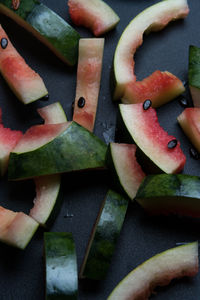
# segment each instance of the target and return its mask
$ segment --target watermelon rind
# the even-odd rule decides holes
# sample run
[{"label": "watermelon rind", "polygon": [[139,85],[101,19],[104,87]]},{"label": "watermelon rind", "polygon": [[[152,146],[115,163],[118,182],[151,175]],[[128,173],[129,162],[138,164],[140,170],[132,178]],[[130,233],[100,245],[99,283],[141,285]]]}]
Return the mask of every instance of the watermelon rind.
[{"label": "watermelon rind", "polygon": [[199,152],[200,152],[200,121],[199,123],[200,117],[200,107],[193,107],[191,108],[186,108],[177,118],[178,121],[184,132]]},{"label": "watermelon rind", "polygon": [[126,213],[129,201],[127,198],[119,194],[112,190],[109,190],[107,193],[100,210],[90,238],[84,259],[80,272],[80,278],[88,278],[98,280],[104,279],[108,271],[119,235],[122,228]]},{"label": "watermelon rind", "polygon": [[148,175],[142,182],[136,195],[136,200],[149,214],[154,215],[165,214],[163,215],[176,214],[186,216],[196,217],[200,217],[200,177],[183,174],[160,174],[158,175]]},{"label": "watermelon rind", "polygon": [[95,0],[91,1],[89,0],[69,0],[68,3],[69,8],[69,12],[73,22],[77,25],[82,25],[91,29],[95,36],[99,36],[113,29],[119,23],[120,19],[119,17],[110,6],[103,1],[101,0]]},{"label": "watermelon rind", "polygon": [[195,276],[198,271],[198,242],[195,242],[179,246],[165,251],[158,254],[146,261],[131,272],[119,283],[107,299],[108,300],[117,300],[115,299],[125,300],[148,299],[148,298],[156,286],[161,286],[169,284],[172,279],[187,276]]},{"label": "watermelon rind", "polygon": [[136,146],[132,144],[109,143],[106,158],[106,162],[107,166],[111,173],[112,177],[113,184],[116,190],[119,190],[119,192],[123,193],[127,196],[132,200],[134,199],[137,191],[141,183],[145,176],[143,171],[136,159]]},{"label": "watermelon rind", "polygon": [[[60,174],[54,174],[56,175],[42,176],[38,177],[34,179],[36,190],[36,196],[34,200],[34,206],[30,211],[29,215],[34,219],[41,225],[45,227],[49,227],[55,219],[59,211],[62,202],[61,187],[61,178]],[[55,124],[62,123],[67,121],[66,115],[63,109],[61,104],[58,102],[56,102],[51,104],[44,107],[37,109],[38,112],[45,122],[45,124]]]},{"label": "watermelon rind", "polygon": [[72,234],[67,232],[44,232],[44,243],[45,265],[45,272],[46,286],[45,290],[46,294],[45,298],[46,300],[59,299],[66,299],[77,300],[78,288],[78,281],[77,262],[75,246]]},{"label": "watermelon rind", "polygon": [[20,249],[25,249],[28,244],[36,231],[39,225],[36,221],[29,216],[25,214],[22,212],[14,212],[10,210],[0,207],[0,219],[1,223],[0,228],[0,241],[1,241],[9,245],[16,247]]},{"label": "watermelon rind", "polygon": [[45,122],[45,124],[55,124],[67,122],[67,118],[63,108],[60,102],[55,102],[51,104],[43,107],[42,108],[38,108],[37,111],[42,118]]},{"label": "watermelon rind", "polygon": [[[104,38],[93,38],[91,39],[80,39],[79,44],[79,54],[77,74],[77,80],[75,101],[74,105],[73,120],[75,121],[92,132],[94,127],[97,109],[100,86],[102,66],[103,55],[104,47]],[[78,104],[81,97],[83,97],[85,101],[85,105],[81,108]]]},{"label": "watermelon rind", "polygon": [[[132,20],[123,32],[118,43],[115,53],[114,58],[114,73],[116,84],[116,88],[114,94],[114,99],[120,99],[124,94],[127,84],[136,82],[136,77],[134,73],[134,62],[133,57],[135,53],[137,48],[142,44],[143,40],[143,33],[148,33],[151,31],[156,31],[160,30],[166,26],[170,21],[175,20],[186,17],[189,11],[187,0],[166,0],[159,2],[154,5],[149,7],[143,11]],[[178,87],[178,92],[183,92],[185,87],[179,82]]]},{"label": "watermelon rind", "polygon": [[188,76],[188,80],[189,86],[193,101],[194,106],[196,107],[200,107],[200,48],[196,47],[197,46],[190,45],[189,50],[189,63]]},{"label": "watermelon rind", "polygon": [[11,18],[15,21],[20,25],[29,31],[37,38],[43,43],[51,50],[64,62],[72,66],[77,63],[78,55],[78,44],[80,36],[77,31],[70,26],[67,22],[54,12],[46,6],[41,3],[37,0],[26,0],[20,1],[19,9],[15,10],[12,6],[12,1],[8,0],[0,0],[0,12],[6,15]]},{"label": "watermelon rind", "polygon": [[37,136],[35,142],[34,140],[31,147],[29,143],[29,139],[26,143],[26,150],[23,149],[23,143],[13,150],[10,156],[8,171],[8,178],[11,180],[16,180],[60,173],[92,169],[100,169],[105,168],[105,158],[107,147],[105,143],[93,134],[75,122],[66,123],[41,125],[36,126],[59,126],[64,129],[57,136],[51,137],[51,140],[37,146]]},{"label": "watermelon rind", "polygon": [[[169,174],[174,173],[179,173],[183,168],[186,162],[186,158],[182,151],[180,147],[180,143],[176,140],[174,136],[169,135],[160,125],[158,121],[157,114],[154,108],[150,108],[144,111],[142,102],[137,104],[132,104],[128,105],[122,104],[119,105],[120,112],[123,120],[125,129],[129,134],[144,156],[148,158],[149,162],[147,163],[152,166],[152,170],[156,166],[160,169],[159,173],[164,172]],[[172,148],[173,149],[168,148],[168,144],[172,139],[177,141],[176,147]],[[149,172],[151,172],[149,165]],[[144,168],[146,163],[144,162]]]}]

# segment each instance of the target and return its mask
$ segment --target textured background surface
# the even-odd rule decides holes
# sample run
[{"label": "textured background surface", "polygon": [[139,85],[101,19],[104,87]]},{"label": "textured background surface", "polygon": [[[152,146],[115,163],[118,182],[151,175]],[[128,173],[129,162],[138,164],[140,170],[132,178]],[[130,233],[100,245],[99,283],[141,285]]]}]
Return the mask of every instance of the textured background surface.
[{"label": "textured background surface", "polygon": [[[149,217],[134,203],[129,206],[126,218],[107,278],[103,281],[95,284],[88,281],[80,281],[79,300],[105,300],[114,287],[128,272],[148,258],[168,248],[174,247],[178,243],[193,241],[200,238],[200,221],[177,217]],[[0,16],[0,21],[7,32],[14,45],[30,65],[42,75],[50,94],[50,98],[47,103],[41,101],[25,106],[18,101],[9,89],[3,79],[0,76],[0,105],[3,110],[3,120],[5,125],[14,129],[20,129],[24,131],[34,124],[42,122],[35,109],[58,100],[62,103],[69,119],[71,118],[71,104],[74,98],[76,82],[76,68],[70,70],[61,62],[44,46],[23,29],[7,18]],[[191,11],[186,20],[175,22],[159,33],[154,33],[144,39],[144,43],[135,56],[137,78],[142,79],[157,69],[169,71],[180,77],[183,81],[187,81],[188,46],[192,44],[200,46],[200,21],[199,17],[200,5],[199,0],[188,0]],[[90,173],[83,177],[72,175],[63,176],[64,188],[64,202],[59,215],[51,229],[53,231],[69,231],[73,233],[76,244],[79,268],[82,261],[90,233],[101,203],[109,186],[109,183],[106,176],[101,176],[97,173]],[[39,230],[25,251],[22,252],[0,244],[0,299],[8,299],[39,300],[44,299],[43,254],[43,231]],[[148,0],[106,0],[120,16],[121,21],[116,29],[106,35],[102,80],[96,124],[95,133],[107,141],[113,137],[117,106],[112,103],[109,87],[110,72],[114,51],[122,31],[132,18],[148,6],[159,1]],[[189,153],[190,143],[183,134],[176,121],[176,117],[184,110],[176,100],[158,109],[159,119],[162,126],[181,141],[182,148],[188,159],[184,172],[195,175],[200,175],[200,162],[190,158]],[[9,183],[4,179],[0,181],[0,204],[14,210],[28,212],[31,207],[34,196],[34,186],[32,181]],[[174,282],[168,287],[159,289],[157,294],[151,298],[157,300],[180,299],[195,300],[199,298],[200,290],[200,275],[193,279],[184,279]],[[42,2],[54,10],[64,18],[69,21],[68,9],[65,0],[46,0]],[[89,31],[82,28],[77,28],[83,37],[92,37]]]}]

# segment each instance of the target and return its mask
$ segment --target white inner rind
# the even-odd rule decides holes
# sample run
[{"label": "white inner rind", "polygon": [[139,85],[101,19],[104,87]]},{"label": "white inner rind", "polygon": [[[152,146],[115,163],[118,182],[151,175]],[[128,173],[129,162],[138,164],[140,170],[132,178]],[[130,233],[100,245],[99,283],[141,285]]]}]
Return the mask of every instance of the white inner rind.
[{"label": "white inner rind", "polygon": [[177,247],[158,254],[145,262],[130,273],[120,282],[108,298],[108,300],[121,300],[148,299],[148,297],[151,293],[153,289],[158,285],[166,285],[174,278],[186,276],[194,276],[198,271],[198,243],[194,242],[189,244]]}]

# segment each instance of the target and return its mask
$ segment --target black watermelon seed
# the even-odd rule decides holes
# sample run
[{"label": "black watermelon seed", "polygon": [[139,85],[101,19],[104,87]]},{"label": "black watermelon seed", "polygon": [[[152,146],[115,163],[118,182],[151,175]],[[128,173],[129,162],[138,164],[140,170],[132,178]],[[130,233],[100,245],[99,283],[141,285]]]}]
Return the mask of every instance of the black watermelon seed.
[{"label": "black watermelon seed", "polygon": [[43,101],[48,101],[49,99],[49,94],[46,95],[40,99]]},{"label": "black watermelon seed", "polygon": [[146,110],[147,110],[151,107],[152,103],[150,99],[148,99],[144,101],[143,105],[143,109]]},{"label": "black watermelon seed", "polygon": [[188,107],[188,102],[186,98],[185,97],[181,97],[179,100],[179,104],[180,102],[181,106],[186,107]]},{"label": "black watermelon seed", "polygon": [[6,48],[8,44],[8,40],[6,38],[2,38],[1,41],[1,45],[2,49],[6,49]]},{"label": "black watermelon seed", "polygon": [[174,149],[177,145],[178,141],[175,139],[174,139],[168,142],[168,149]]},{"label": "black watermelon seed", "polygon": [[84,97],[80,97],[78,101],[78,106],[79,108],[83,108],[85,105],[85,98]]},{"label": "black watermelon seed", "polygon": [[195,159],[196,160],[198,160],[200,157],[198,151],[194,148],[190,148],[190,153],[191,157]]}]

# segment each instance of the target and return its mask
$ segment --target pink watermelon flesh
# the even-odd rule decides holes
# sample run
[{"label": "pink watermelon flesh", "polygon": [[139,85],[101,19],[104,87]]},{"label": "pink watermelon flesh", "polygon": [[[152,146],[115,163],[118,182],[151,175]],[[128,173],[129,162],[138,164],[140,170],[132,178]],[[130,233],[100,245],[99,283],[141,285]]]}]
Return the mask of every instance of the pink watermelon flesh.
[{"label": "pink watermelon flesh", "polygon": [[168,134],[159,124],[157,116],[155,109],[151,108],[144,110],[142,102],[137,104],[132,104],[128,105],[120,104],[120,109],[123,120],[130,134],[137,145],[151,161],[155,164],[162,170],[167,173],[176,173],[180,172],[183,168],[186,162],[186,158],[182,151],[180,147],[180,143],[178,142],[176,147],[172,149],[168,149],[168,144],[170,141],[175,139],[175,137]]},{"label": "pink watermelon flesh", "polygon": [[110,30],[116,26],[120,19],[119,18],[116,14],[106,3],[101,0],[92,0],[94,1],[86,0],[69,0],[68,3],[70,16],[74,24],[78,25],[78,26],[82,25],[86,27],[91,29],[95,36],[97,36],[101,35]]},{"label": "pink watermelon flesh", "polygon": [[66,123],[55,124],[37,125],[33,126],[27,131],[13,150],[13,152],[19,153],[31,151],[40,147],[41,147],[51,141],[56,137],[59,135],[69,126],[70,122],[64,122]]},{"label": "pink watermelon flesh", "polygon": [[[23,135],[21,131],[17,131],[9,129],[4,127],[3,124],[0,124],[0,174],[3,175],[4,175],[7,169],[10,152],[11,152],[22,137],[22,135]],[[0,122],[2,122],[2,111],[0,107]]]},{"label": "pink watermelon flesh", "polygon": [[117,174],[120,182],[123,188],[128,195],[133,200],[139,187],[141,183],[145,176],[145,175],[141,167],[138,163],[136,159],[135,152],[136,154],[136,147],[135,145],[123,144],[111,143],[111,150],[113,162]]},{"label": "pink watermelon flesh", "polygon": [[[79,55],[77,75],[76,97],[75,99],[73,119],[75,121],[84,127],[91,131],[93,131],[96,115],[100,85],[102,65],[103,54],[104,44],[104,39],[81,39],[79,42]],[[78,106],[78,101],[82,96],[85,100],[85,104],[83,108]]]},{"label": "pink watermelon flesh", "polygon": [[28,66],[24,60],[16,50],[13,46],[3,28],[0,25],[0,39],[5,38],[8,40],[8,46],[4,49],[0,48],[0,71],[3,76],[12,90],[19,99],[25,104],[32,102],[41,98],[48,94],[48,93],[43,81],[39,75]]},{"label": "pink watermelon flesh", "polygon": [[193,144],[200,153],[200,108],[186,108],[178,117],[177,119],[183,130]]},{"label": "pink watermelon flesh", "polygon": [[194,242],[192,243],[173,248],[158,254],[146,261],[131,272],[119,283],[108,298],[107,300],[147,300],[153,291],[156,286],[163,286],[169,284],[172,279],[176,278],[180,278],[186,276],[195,276],[198,272],[198,242]]},{"label": "pink watermelon flesh", "polygon": [[30,217],[27,215],[21,212],[16,213],[10,210],[4,208],[0,206],[0,241],[21,249],[24,249],[27,245],[38,227],[38,223]]},{"label": "pink watermelon flesh", "polygon": [[145,100],[150,99],[153,107],[158,107],[177,97],[179,95],[185,91],[184,87],[181,81],[177,77],[172,74],[168,72],[162,72],[157,70],[152,74],[148,77],[140,81],[132,82],[127,84],[124,95],[122,99],[122,102],[127,104],[144,102]]}]

